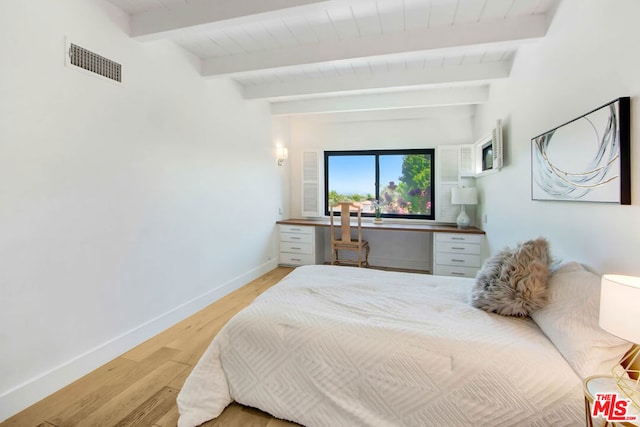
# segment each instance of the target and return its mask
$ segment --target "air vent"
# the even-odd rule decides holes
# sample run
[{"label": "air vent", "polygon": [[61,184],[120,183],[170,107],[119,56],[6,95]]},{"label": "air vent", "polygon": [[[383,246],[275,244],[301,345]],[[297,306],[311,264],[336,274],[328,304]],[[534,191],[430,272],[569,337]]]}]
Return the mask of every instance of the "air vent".
[{"label": "air vent", "polygon": [[122,66],[118,63],[79,46],[75,44],[71,43],[68,49],[69,63],[80,68],[118,82],[122,82]]}]

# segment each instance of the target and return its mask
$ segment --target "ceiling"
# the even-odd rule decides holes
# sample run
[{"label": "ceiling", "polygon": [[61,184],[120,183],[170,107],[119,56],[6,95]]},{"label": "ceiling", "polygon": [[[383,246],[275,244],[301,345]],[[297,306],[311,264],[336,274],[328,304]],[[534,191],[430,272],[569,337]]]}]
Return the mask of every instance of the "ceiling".
[{"label": "ceiling", "polygon": [[246,99],[265,99],[272,103],[272,113],[278,115],[399,109],[475,105],[487,101],[490,81],[508,78],[513,60],[519,47],[545,37],[550,16],[559,0],[234,0],[108,0],[130,15],[130,36],[144,43],[167,38],[201,59],[204,78],[228,77],[240,84]]}]

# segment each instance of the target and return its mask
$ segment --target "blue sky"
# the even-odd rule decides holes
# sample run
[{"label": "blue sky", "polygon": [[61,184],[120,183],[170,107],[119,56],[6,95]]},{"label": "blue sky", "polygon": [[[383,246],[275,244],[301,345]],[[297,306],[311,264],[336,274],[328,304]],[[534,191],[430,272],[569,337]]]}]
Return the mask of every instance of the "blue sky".
[{"label": "blue sky", "polygon": [[[330,175],[329,180],[330,190],[334,190],[342,194],[375,194],[375,160],[374,156],[334,156],[329,159],[329,165]],[[380,157],[381,185],[385,186],[389,181],[393,181],[398,184],[402,168],[402,155],[386,155]]]}]

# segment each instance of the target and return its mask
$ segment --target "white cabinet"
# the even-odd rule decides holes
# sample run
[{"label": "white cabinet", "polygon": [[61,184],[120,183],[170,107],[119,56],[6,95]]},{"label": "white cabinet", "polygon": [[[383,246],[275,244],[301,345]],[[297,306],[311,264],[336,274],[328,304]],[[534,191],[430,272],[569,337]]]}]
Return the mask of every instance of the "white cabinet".
[{"label": "white cabinet", "polygon": [[459,155],[460,151],[458,146],[443,146],[438,148],[436,159],[437,163],[436,173],[438,173],[436,191],[436,220],[445,223],[455,223],[459,208],[451,204],[451,189],[458,186],[459,174]]},{"label": "white cabinet", "polygon": [[[436,173],[438,174],[436,181],[436,221],[444,223],[455,223],[460,210],[460,206],[451,204],[451,196],[452,188],[461,186],[464,187],[475,186],[471,177],[472,163],[471,150],[473,146],[469,145],[454,145],[446,146],[439,146],[436,159],[437,163]],[[472,219],[472,225],[476,214],[476,206],[467,206],[467,213]]]},{"label": "white cabinet", "polygon": [[[445,223],[455,223],[459,212],[459,206],[451,204],[451,192],[452,188],[461,186],[471,186],[472,180],[466,177],[472,176],[469,170],[472,170],[471,145],[454,145],[448,146],[444,146],[439,146],[436,157],[437,165],[436,171],[438,175],[436,181],[436,198],[437,202],[436,207],[436,220]],[[475,211],[473,207],[468,207],[473,210],[469,216],[475,215]]]},{"label": "white cabinet", "polygon": [[323,241],[322,234],[313,226],[285,225],[279,225],[279,243],[280,247],[279,262],[282,265],[294,266],[320,264],[323,262]]},{"label": "white cabinet", "polygon": [[475,277],[482,264],[482,247],[484,240],[484,236],[479,234],[453,233],[434,233],[434,247],[433,274],[438,275],[468,277]]},{"label": "white cabinet", "polygon": [[307,217],[319,217],[323,214],[321,212],[322,203],[321,196],[322,192],[321,185],[321,153],[316,151],[306,151],[302,153],[302,181],[301,185],[302,195],[302,216]]}]

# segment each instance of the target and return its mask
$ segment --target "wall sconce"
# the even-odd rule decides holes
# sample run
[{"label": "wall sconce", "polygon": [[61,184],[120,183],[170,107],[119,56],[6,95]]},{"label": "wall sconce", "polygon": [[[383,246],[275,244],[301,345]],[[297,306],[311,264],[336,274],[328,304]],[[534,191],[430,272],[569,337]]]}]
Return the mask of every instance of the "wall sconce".
[{"label": "wall sconce", "polygon": [[284,162],[288,157],[288,149],[280,144],[278,144],[276,148],[277,160],[277,162],[278,166],[282,166]]}]

